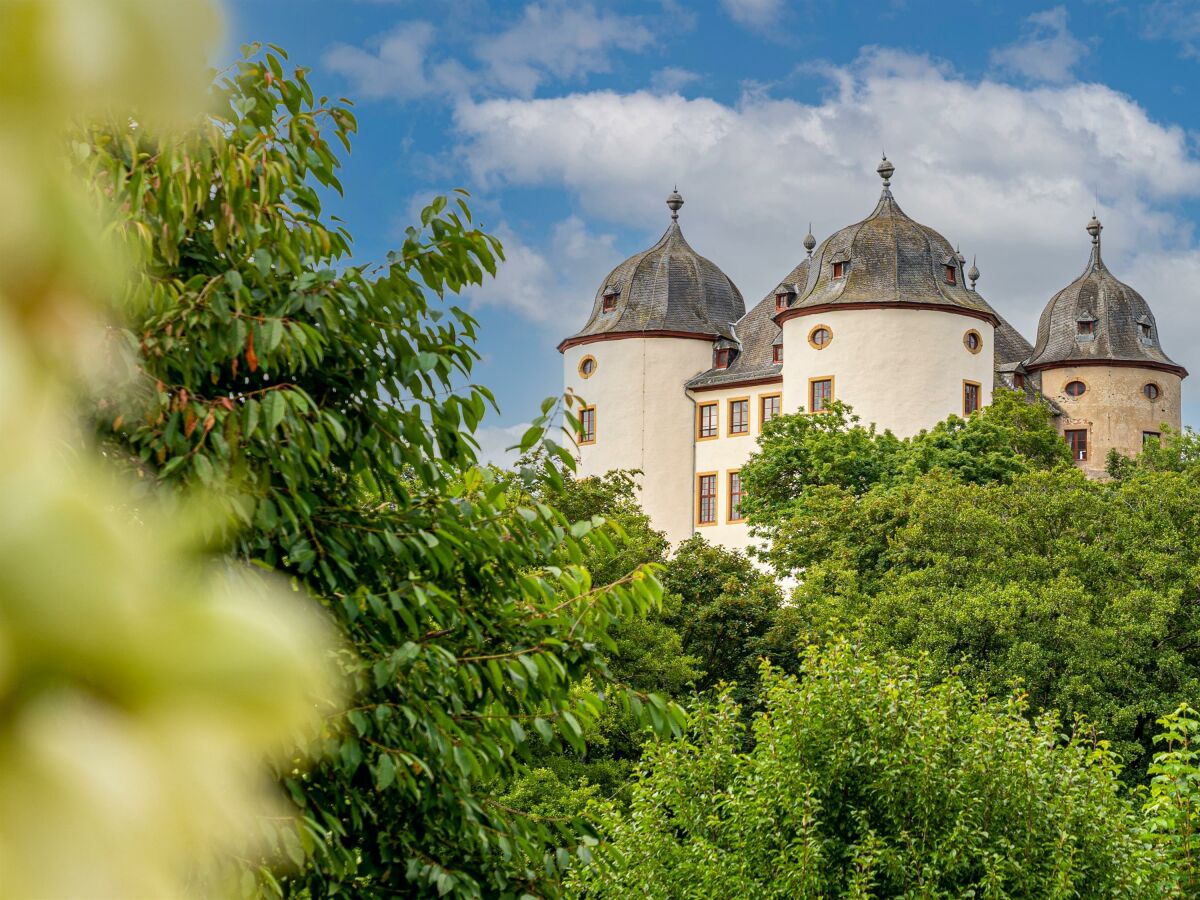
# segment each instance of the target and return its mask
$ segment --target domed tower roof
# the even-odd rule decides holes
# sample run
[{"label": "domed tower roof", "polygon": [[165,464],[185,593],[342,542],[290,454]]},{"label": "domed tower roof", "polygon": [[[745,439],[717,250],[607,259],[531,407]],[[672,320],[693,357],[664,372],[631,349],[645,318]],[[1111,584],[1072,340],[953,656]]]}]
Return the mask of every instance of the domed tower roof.
[{"label": "domed tower roof", "polygon": [[800,295],[790,309],[863,305],[912,306],[919,308],[945,307],[992,321],[994,313],[967,289],[962,257],[940,233],[909,218],[894,199],[889,184],[896,167],[884,157],[877,170],[884,183],[879,203],[867,218],[832,234],[817,247]]},{"label": "domed tower roof", "polygon": [[1033,370],[1059,364],[1092,365],[1099,364],[1136,365],[1170,371],[1186,377],[1186,370],[1171,360],[1161,348],[1159,331],[1152,312],[1143,297],[1135,290],[1112,275],[1102,260],[1100,238],[1101,224],[1094,216],[1085,229],[1092,235],[1092,253],[1084,273],[1052,297],[1040,316],[1036,345],[1025,367]]},{"label": "domed tower roof", "polygon": [[606,277],[597,290],[592,311],[584,327],[559,345],[559,350],[600,336],[651,332],[733,338],[733,324],[745,314],[745,304],[740,291],[718,266],[695,251],[684,238],[678,222],[678,211],[684,202],[676,190],[667,199],[672,221],[658,242],[650,248],[623,261]]}]

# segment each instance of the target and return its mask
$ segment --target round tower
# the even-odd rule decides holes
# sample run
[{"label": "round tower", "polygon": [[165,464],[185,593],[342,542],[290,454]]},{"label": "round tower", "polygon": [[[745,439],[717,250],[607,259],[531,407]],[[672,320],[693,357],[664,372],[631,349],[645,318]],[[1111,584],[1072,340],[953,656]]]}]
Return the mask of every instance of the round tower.
[{"label": "round tower", "polygon": [[685,240],[678,221],[683,199],[676,190],[666,199],[672,221],[656,245],[622,262],[606,277],[597,290],[591,313],[584,327],[557,347],[563,355],[565,388],[584,399],[580,434],[569,436],[577,444],[578,477],[597,476],[614,469],[641,469],[639,500],[654,523],[673,543],[687,538],[693,531],[694,407],[683,386],[688,379],[714,366],[714,344],[735,339],[733,324],[746,313],[743,298],[736,286],[714,263],[698,254]]},{"label": "round tower", "polygon": [[1110,450],[1131,456],[1140,452],[1145,440],[1159,436],[1164,424],[1177,431],[1181,423],[1181,381],[1188,373],[1164,353],[1154,315],[1140,293],[1111,274],[1101,257],[1101,222],[1094,216],[1086,227],[1092,241],[1091,257],[1083,274],[1052,297],[1040,316],[1036,346],[1024,366],[1027,371],[1040,374],[1042,392],[1061,406],[1060,427],[1069,443],[1078,466],[1093,477],[1103,475]]},{"label": "round tower", "polygon": [[774,317],[783,330],[783,404],[785,411],[819,411],[833,399],[848,403],[862,419],[907,437],[953,414],[966,415],[990,402],[994,378],[995,330],[999,318],[966,284],[962,257],[940,233],[909,218],[898,206],[889,187],[895,166],[885,157],[876,169],[884,184],[878,204],[866,219],[835,232],[817,247],[794,299]]}]

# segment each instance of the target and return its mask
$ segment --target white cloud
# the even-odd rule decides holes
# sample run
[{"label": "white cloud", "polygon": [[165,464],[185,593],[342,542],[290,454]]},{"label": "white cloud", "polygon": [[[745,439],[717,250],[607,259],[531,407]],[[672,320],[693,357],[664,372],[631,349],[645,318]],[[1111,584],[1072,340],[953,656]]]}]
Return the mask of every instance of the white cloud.
[{"label": "white cloud", "polygon": [[[1198,254],[1193,236],[1174,208],[1178,198],[1200,192],[1200,164],[1189,156],[1185,132],[1153,121],[1133,100],[1100,84],[1026,88],[985,80],[973,83],[923,57],[873,50],[851,67],[830,71],[836,90],[817,105],[753,94],[732,105],[674,94],[594,92],[540,100],[494,100],[460,105],[456,113],[462,156],[480,184],[494,189],[509,185],[566,188],[592,228],[641,222],[647,247],[667,221],[663,198],[676,180],[687,200],[681,221],[692,245],[723,267],[752,302],[765,294],[802,256],[801,241],[810,219],[819,238],[868,214],[880,189],[874,169],[882,145],[897,166],[893,190],[905,211],[979,258],[982,292],[1030,338],[1048,297],[1083,271],[1090,245],[1083,228],[1100,193],[1099,213],[1105,224],[1105,255],[1115,273],[1143,291],[1163,326],[1168,351],[1200,376],[1200,343],[1186,344],[1180,325],[1191,325],[1190,300],[1178,292]],[[553,247],[541,253],[532,283],[556,285],[537,308],[554,310],[563,337],[582,323],[565,310],[586,308],[604,272],[572,276],[576,293],[568,300],[555,272],[577,272],[576,261],[561,259]],[[1136,279],[1152,269],[1158,276],[1142,285]]]},{"label": "white cloud", "polygon": [[547,247],[543,251],[532,246],[504,223],[493,230],[503,244],[506,258],[495,277],[467,295],[473,303],[511,308],[530,321],[560,327],[564,323],[582,321],[591,305],[598,283],[619,260],[612,234],[594,234],[588,231],[582,219],[572,215],[553,226]]},{"label": "white cloud", "polygon": [[1144,26],[1144,34],[1148,37],[1170,40],[1180,44],[1183,56],[1200,59],[1200,6],[1193,0],[1156,0],[1141,7]]},{"label": "white cloud", "polygon": [[634,18],[596,10],[591,4],[569,4],[563,0],[551,0],[544,3],[532,3],[525,7],[521,18],[514,26],[492,38],[481,40],[476,47],[476,55],[487,67],[489,80],[500,87],[523,96],[531,96],[548,75],[560,79],[576,79],[591,73],[609,71],[611,56],[618,51],[639,52],[651,43],[653,35]]},{"label": "white cloud", "polygon": [[701,77],[698,73],[680,67],[668,66],[653,72],[651,76],[651,89],[657,93],[677,93],[684,87],[696,81]]},{"label": "white cloud", "polygon": [[508,426],[492,425],[480,427],[474,434],[480,446],[478,457],[481,464],[493,464],[502,468],[511,468],[519,455],[516,450],[508,449],[518,444],[526,431],[532,425],[529,421]]},{"label": "white cloud", "polygon": [[512,94],[528,98],[548,79],[581,80],[590,74],[611,71],[611,59],[615,53],[640,51],[650,44],[654,36],[637,18],[598,10],[591,4],[570,4],[563,0],[527,4],[517,22],[498,33],[469,40],[471,65],[458,56],[447,56],[436,41],[437,29],[428,21],[408,21],[368,41],[363,47],[335,43],[323,56],[325,67],[350,79],[356,97],[368,100],[388,97],[403,100],[432,96],[461,97],[470,94]]},{"label": "white cloud", "polygon": [[1068,12],[1062,5],[1029,16],[1025,21],[1022,37],[1014,43],[993,50],[989,56],[994,65],[1034,81],[1061,83],[1069,81],[1075,67],[1088,52],[1088,45],[1073,36],[1067,29]]},{"label": "white cloud", "polygon": [[730,16],[740,24],[759,29],[766,28],[775,23],[782,14],[784,5],[783,0],[722,0],[722,4]]}]

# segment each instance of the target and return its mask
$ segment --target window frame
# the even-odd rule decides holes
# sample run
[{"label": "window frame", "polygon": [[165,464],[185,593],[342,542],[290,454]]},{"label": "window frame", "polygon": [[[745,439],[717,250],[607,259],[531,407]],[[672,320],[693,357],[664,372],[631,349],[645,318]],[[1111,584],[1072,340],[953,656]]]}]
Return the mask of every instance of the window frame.
[{"label": "window frame", "polygon": [[[727,499],[726,510],[727,516],[725,521],[729,524],[734,524],[744,522],[745,518],[741,513],[740,507],[744,496],[744,489],[741,484],[740,469],[726,470],[726,487]],[[735,507],[734,501],[733,480],[736,476],[738,480],[737,502],[736,509],[738,515],[734,517]]]},{"label": "window frame", "polygon": [[620,290],[611,292],[606,291],[602,296],[602,313],[610,313],[616,310],[620,295]]},{"label": "window frame", "polygon": [[956,266],[948,264],[944,264],[944,277],[946,285],[957,286],[957,270]]},{"label": "window frame", "polygon": [[[730,437],[736,437],[750,435],[752,426],[750,400],[750,396],[727,397],[726,406],[726,435]],[[735,403],[745,403],[744,429],[740,431],[734,431],[733,407]]]},{"label": "window frame", "polygon": [[[717,401],[697,403],[696,424],[696,441],[714,440],[721,436],[719,411],[721,404]],[[704,418],[703,411],[710,406],[714,410],[711,434],[704,434],[703,428]]]},{"label": "window frame", "polygon": [[[1081,429],[1064,429],[1063,434],[1069,446],[1074,462],[1087,462],[1090,442],[1089,428],[1083,428]],[[1072,435],[1083,435],[1082,457],[1077,455],[1077,449],[1075,445],[1072,441]]]},{"label": "window frame", "polygon": [[[1141,391],[1144,397],[1151,402],[1155,402],[1162,397],[1162,387],[1157,383],[1152,381],[1144,384]],[[1149,391],[1150,387],[1154,389],[1154,396],[1150,396]]]},{"label": "window frame", "polygon": [[728,369],[732,361],[732,348],[718,348],[715,352],[713,369],[723,370]]},{"label": "window frame", "polygon": [[[963,345],[972,354],[977,355],[983,350],[983,340],[982,336],[978,330],[973,328],[967,330],[963,336]],[[976,340],[976,345],[973,349],[970,344],[970,340],[973,336]]]},{"label": "window frame", "polygon": [[849,266],[849,260],[832,262],[832,280],[843,280],[847,277]]},{"label": "window frame", "polygon": [[[1077,400],[1084,395],[1090,390],[1090,386],[1082,379],[1077,377],[1072,377],[1063,385],[1062,394],[1073,400]],[[1070,384],[1078,383],[1083,386],[1083,390],[1077,394],[1072,394],[1068,389]]]},{"label": "window frame", "polygon": [[[696,472],[695,489],[695,504],[694,517],[696,527],[710,527],[719,523],[719,496],[718,471]],[[703,486],[706,478],[712,478],[712,519],[707,521],[702,519],[704,499]]]},{"label": "window frame", "polygon": [[783,344],[772,344],[772,364],[782,364],[783,360]]},{"label": "window frame", "polygon": [[[822,414],[829,411],[828,404],[834,402],[836,395],[835,380],[835,376],[831,375],[823,375],[809,378],[808,382],[807,401],[808,399],[807,412],[810,414]],[[826,406],[819,410],[813,409],[814,403],[814,395],[813,391],[815,384],[824,382],[829,382],[829,396],[826,401]]]},{"label": "window frame", "polygon": [[[598,368],[598,362],[594,355],[588,354],[581,358],[577,367],[577,371],[580,377],[586,380],[595,375]],[[584,372],[585,364],[590,361],[594,364],[591,372]]]},{"label": "window frame", "polygon": [[[964,379],[962,383],[962,418],[968,418],[972,413],[982,410],[982,386],[980,382]],[[975,394],[975,405],[973,409],[968,410],[967,405],[968,389],[973,387]]]},{"label": "window frame", "polygon": [[[579,417],[579,429],[577,433],[577,445],[582,446],[593,445],[597,442],[598,432],[598,412],[595,404],[581,406]],[[587,412],[591,412],[591,422],[592,426],[590,439],[584,439],[584,420]]]},{"label": "window frame", "polygon": [[1148,440],[1153,439],[1159,441],[1161,447],[1161,432],[1151,431],[1142,431],[1142,447],[1145,448]]},{"label": "window frame", "polygon": [[[833,329],[829,326],[822,323],[818,323],[811,328],[808,333],[807,340],[810,346],[814,349],[820,351],[825,349],[831,344],[834,337]],[[815,343],[814,336],[818,331],[823,329],[828,333],[828,339],[822,344]]]},{"label": "window frame", "polygon": [[1089,320],[1077,320],[1077,327],[1076,336],[1095,336],[1095,319]]},{"label": "window frame", "polygon": [[758,395],[759,431],[760,432],[768,419],[764,417],[764,401],[770,399],[774,399],[778,401],[778,408],[772,417],[777,416],[782,414],[782,396],[781,392],[770,392]]}]

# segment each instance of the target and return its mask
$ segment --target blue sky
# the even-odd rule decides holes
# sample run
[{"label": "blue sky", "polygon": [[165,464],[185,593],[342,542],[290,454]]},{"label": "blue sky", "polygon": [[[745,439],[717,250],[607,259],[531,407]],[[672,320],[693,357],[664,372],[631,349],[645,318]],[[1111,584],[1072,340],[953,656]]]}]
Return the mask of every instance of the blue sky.
[{"label": "blue sky", "polygon": [[493,459],[518,435],[542,398],[562,390],[557,341],[581,326],[600,280],[619,260],[652,244],[668,222],[663,200],[676,182],[687,201],[680,220],[691,243],[730,274],[751,304],[774,286],[804,254],[800,243],[811,219],[817,239],[869,213],[879,189],[874,170],[882,147],[897,166],[892,188],[905,210],[978,258],[981,293],[1031,340],[1045,300],[1083,271],[1090,247],[1083,227],[1095,206],[1104,224],[1105,258],[1116,274],[1142,292],[1156,312],[1166,351],[1196,374],[1185,383],[1184,423],[1200,422],[1200,0],[1085,0],[1066,4],[740,0],[633,2],[486,2],[482,0],[240,0],[229,4],[229,53],[246,40],[272,41],[287,47],[295,64],[309,66],[319,91],[355,99],[361,131],[344,171],[345,198],[330,197],[329,209],[349,222],[359,261],[380,260],[428,197],[459,186],[471,191],[478,217],[505,242],[509,258],[496,281],[467,299],[482,324],[480,381],[495,389],[502,408],[481,437]]}]

